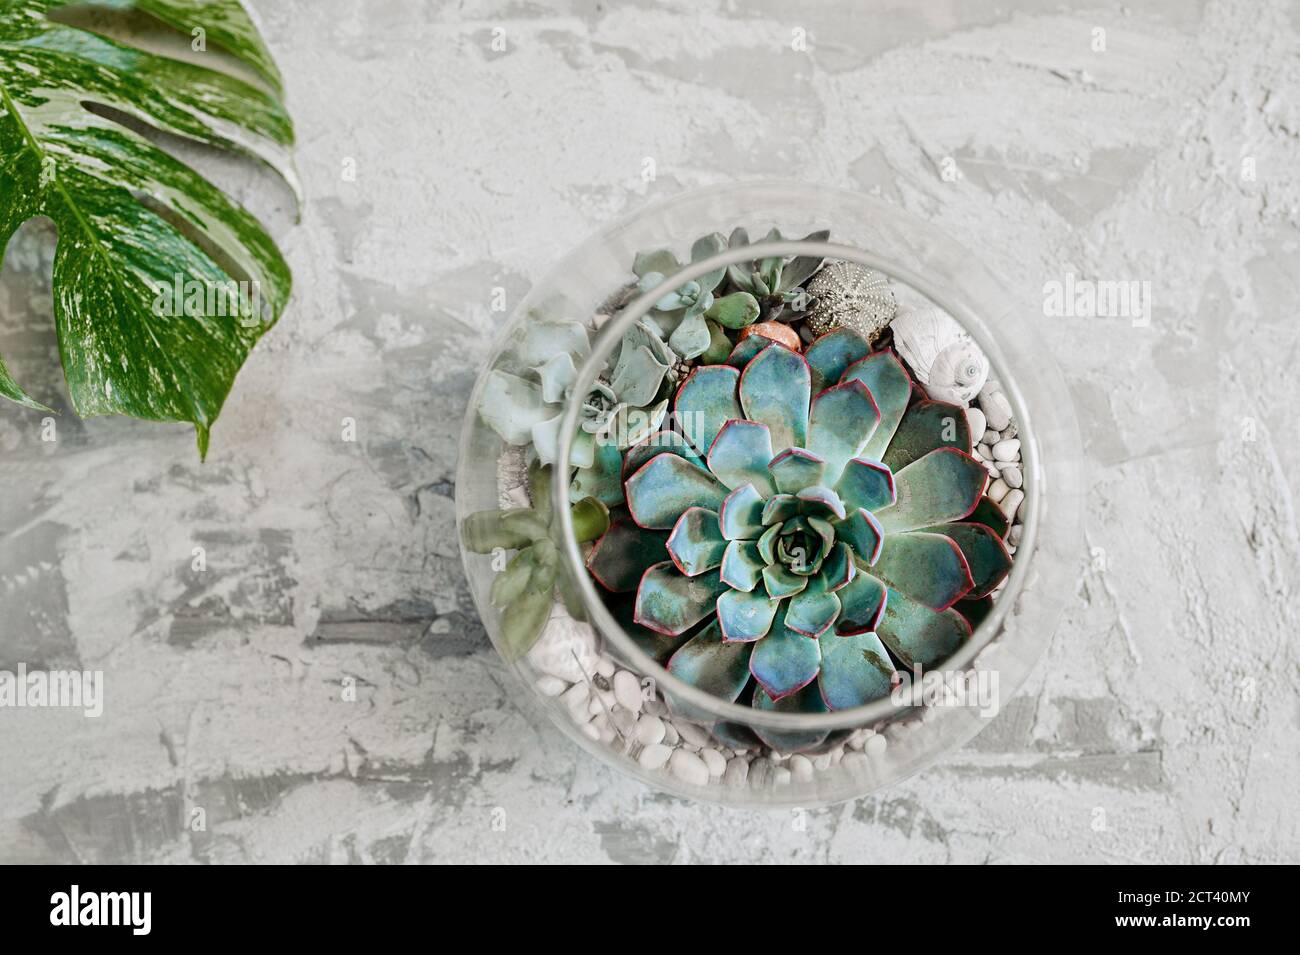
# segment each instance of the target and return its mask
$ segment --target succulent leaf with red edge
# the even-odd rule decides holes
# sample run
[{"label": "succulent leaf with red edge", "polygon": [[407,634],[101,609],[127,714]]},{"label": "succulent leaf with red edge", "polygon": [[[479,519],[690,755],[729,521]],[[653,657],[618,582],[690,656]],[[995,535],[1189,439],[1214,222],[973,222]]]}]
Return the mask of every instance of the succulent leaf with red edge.
[{"label": "succulent leaf with red edge", "polygon": [[[976,513],[988,479],[984,466],[973,456],[963,408],[923,398],[893,352],[872,350],[855,332],[842,327],[814,341],[803,355],[776,342],[733,352],[728,364],[701,367],[679,387],[672,412],[678,431],[664,433],[662,454],[643,447],[628,456],[639,466],[623,475],[631,522],[616,521],[588,562],[597,581],[625,590],[631,568],[645,568],[636,590],[636,624],[672,636],[714,620],[676,650],[667,667],[674,674],[727,700],[747,699],[757,709],[833,710],[859,706],[889,694],[898,666],[933,665],[947,657],[972,631],[960,608],[979,606],[1009,571],[1010,559],[1001,539],[1004,527],[988,528]],[[629,549],[642,548],[647,556],[627,557]]]}]

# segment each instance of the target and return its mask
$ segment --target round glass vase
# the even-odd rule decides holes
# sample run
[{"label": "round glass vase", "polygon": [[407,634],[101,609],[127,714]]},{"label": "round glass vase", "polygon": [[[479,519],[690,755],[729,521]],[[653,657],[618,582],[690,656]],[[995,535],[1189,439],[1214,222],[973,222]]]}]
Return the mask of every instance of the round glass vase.
[{"label": "round glass vase", "polygon": [[[1018,301],[963,247],[929,224],[895,207],[852,193],[819,187],[763,182],[710,187],[650,205],[601,231],[570,253],[519,303],[473,391],[462,434],[456,496],[463,557],[471,592],[491,638],[518,679],[521,705],[541,708],[564,733],[592,755],[658,789],[739,807],[814,807],[864,795],[920,770],[975,736],[1015,694],[1051,637],[1072,587],[1081,531],[1083,476],[1077,422],[1063,378],[1029,323],[1035,303]],[[675,678],[618,624],[587,571],[568,507],[568,480],[554,480],[551,490],[552,531],[570,601],[578,601],[589,630],[574,676],[607,709],[612,695],[589,650],[596,646],[600,670],[625,669],[671,705],[668,718],[687,727],[692,747],[717,727],[721,754],[744,761],[766,760],[762,772],[701,776],[640,758],[645,745],[629,732],[599,733],[571,709],[572,697],[526,655],[518,658],[502,640],[501,613],[489,600],[489,589],[502,567],[501,554],[476,554],[467,545],[464,522],[473,513],[519,503],[518,453],[478,413],[491,369],[518,367],[511,352],[531,323],[569,318],[591,328],[591,350],[570,393],[580,396],[605,368],[623,335],[668,292],[720,266],[769,255],[808,255],[852,262],[883,273],[908,302],[935,305],[957,321],[982,349],[1010,405],[1021,446],[1024,500],[1020,506],[1021,532],[1010,574],[987,617],[939,668],[958,684],[982,689],[978,698],[942,693],[895,695],[852,709],[817,714],[764,711],[719,699]],[[775,227],[786,237],[830,230],[828,242],[781,241],[732,250],[685,267],[649,293],[633,298],[631,265],[640,251],[667,248],[684,260],[695,237],[739,227],[756,237]],[[784,753],[750,750],[734,757],[736,740],[756,729],[769,739],[825,740],[794,773]],[[561,407],[558,460],[566,459],[581,416],[580,400],[574,397]],[[596,327],[595,316],[616,313]]]}]

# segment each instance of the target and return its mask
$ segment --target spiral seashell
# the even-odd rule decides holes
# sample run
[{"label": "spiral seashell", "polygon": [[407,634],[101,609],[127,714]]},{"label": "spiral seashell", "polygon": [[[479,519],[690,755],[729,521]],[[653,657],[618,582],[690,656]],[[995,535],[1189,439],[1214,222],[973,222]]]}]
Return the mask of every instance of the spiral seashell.
[{"label": "spiral seashell", "polygon": [[957,322],[939,308],[903,308],[891,324],[895,349],[906,362],[932,399],[966,405],[976,397],[988,378],[989,362],[979,346]]}]

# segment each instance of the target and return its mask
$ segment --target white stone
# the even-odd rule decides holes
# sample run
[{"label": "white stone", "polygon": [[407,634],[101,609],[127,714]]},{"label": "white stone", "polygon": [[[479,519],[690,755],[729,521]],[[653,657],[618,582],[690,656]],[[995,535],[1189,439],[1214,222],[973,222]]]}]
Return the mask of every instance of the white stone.
[{"label": "white stone", "polygon": [[767,786],[772,780],[774,769],[772,762],[768,759],[760,757],[749,764],[748,775],[748,780],[751,787],[760,788]]},{"label": "white stone", "polygon": [[561,696],[569,687],[569,683],[557,677],[549,675],[544,675],[536,681],[537,688],[544,696],[551,697]]},{"label": "white stone", "polygon": [[704,747],[710,743],[711,738],[707,731],[695,724],[683,721],[674,725],[684,741],[696,747]]},{"label": "white stone", "polygon": [[661,743],[665,739],[666,729],[664,722],[657,717],[644,713],[637,721],[634,732],[636,739],[645,746]]},{"label": "white stone", "polygon": [[675,726],[670,722],[664,722],[665,734],[663,742],[667,745],[671,746],[675,746],[679,743],[681,738]]},{"label": "white stone", "polygon": [[832,766],[832,754],[828,752],[819,755],[813,759],[813,764],[816,770],[821,771],[826,771]]},{"label": "white stone", "polygon": [[843,756],[842,765],[854,773],[865,774],[869,769],[869,761],[864,753],[853,751],[849,751]]},{"label": "white stone", "polygon": [[619,706],[614,708],[610,715],[610,720],[620,736],[624,738],[630,738],[634,733],[637,722],[636,716],[628,710]]},{"label": "white stone", "polygon": [[973,406],[966,409],[966,414],[971,435],[971,440],[974,445],[978,445],[982,439],[987,427],[986,418],[983,412],[979,409]]},{"label": "white stone", "polygon": [[1019,546],[1022,534],[1023,524],[1014,524],[1010,529],[1007,539],[1008,545],[1012,547]]},{"label": "white stone", "polygon": [[574,684],[587,679],[589,674],[595,673],[599,660],[596,634],[589,624],[573,619],[564,608],[562,603],[557,603],[537,642],[527,654],[527,661],[540,673],[554,676]]},{"label": "white stone", "polygon": [[585,683],[577,682],[561,695],[560,700],[570,712],[580,717],[586,715],[589,697],[588,689]]},{"label": "white stone", "polygon": [[801,781],[810,781],[814,775],[814,767],[813,762],[803,755],[797,754],[791,757],[790,764],[790,771],[795,778]]},{"label": "white stone", "polygon": [[979,399],[980,408],[984,411],[989,428],[1000,431],[1010,425],[1012,413],[1010,405],[1008,400],[1001,390],[1000,384],[989,381],[981,391]]},{"label": "white stone", "polygon": [[658,770],[667,764],[674,751],[668,746],[661,744],[654,744],[644,747],[637,760],[641,766],[650,770]]},{"label": "white stone", "polygon": [[644,701],[642,695],[640,683],[636,676],[628,671],[624,670],[616,673],[613,679],[613,692],[619,704],[634,714],[640,712]]},{"label": "white stone", "polygon": [[660,699],[649,699],[644,702],[643,708],[643,712],[659,717],[666,715],[667,711],[666,705]]},{"label": "white stone", "polygon": [[774,770],[773,779],[774,783],[779,786],[788,785],[792,782],[792,774],[790,770],[784,767],[778,767]]},{"label": "white stone", "polygon": [[702,759],[708,769],[710,776],[716,777],[720,777],[724,774],[727,765],[727,761],[723,754],[717,750],[706,746],[700,753]]},{"label": "white stone", "polygon": [[865,748],[865,752],[869,757],[877,758],[883,755],[887,747],[887,742],[884,736],[878,734],[868,739]]},{"label": "white stone", "polygon": [[1002,510],[1008,521],[1014,521],[1018,508],[1025,498],[1024,491],[1017,489],[1015,490],[1010,490],[999,503]]},{"label": "white stone", "polygon": [[580,727],[583,733],[594,741],[599,741],[601,737],[601,730],[593,723],[582,723]]},{"label": "white stone", "polygon": [[1019,439],[1011,439],[1007,440],[1001,440],[992,447],[993,458],[998,461],[1005,462],[1015,461],[1019,459],[1021,443]]},{"label": "white stone", "polygon": [[600,675],[609,678],[614,674],[616,667],[613,661],[607,657],[601,657],[597,663],[596,668],[596,672]]},{"label": "white stone", "polygon": [[1000,477],[989,486],[986,492],[987,496],[996,503],[1001,502],[1003,498],[1007,495],[1010,489],[1006,482]]},{"label": "white stone", "polygon": [[977,457],[984,461],[993,461],[990,447],[984,444],[979,444],[975,446],[975,452]]},{"label": "white stone", "polygon": [[530,506],[530,499],[526,488],[523,485],[507,490],[503,493],[505,506],[511,508],[526,508]]},{"label": "white stone", "polygon": [[706,785],[710,777],[709,770],[705,762],[699,756],[682,749],[673,752],[669,762],[669,768],[673,775],[690,784],[700,786]]},{"label": "white stone", "polygon": [[987,427],[983,439],[983,444],[988,448],[994,444],[1001,440],[1001,434],[997,431]]},{"label": "white stone", "polygon": [[1015,489],[1021,488],[1023,484],[1023,475],[1021,469],[1017,466],[1004,467],[1001,471],[1001,477],[1007,484],[1010,488]]},{"label": "white stone", "polygon": [[749,771],[749,764],[745,758],[738,756],[728,761],[723,778],[725,784],[733,786],[742,786],[746,783]]}]

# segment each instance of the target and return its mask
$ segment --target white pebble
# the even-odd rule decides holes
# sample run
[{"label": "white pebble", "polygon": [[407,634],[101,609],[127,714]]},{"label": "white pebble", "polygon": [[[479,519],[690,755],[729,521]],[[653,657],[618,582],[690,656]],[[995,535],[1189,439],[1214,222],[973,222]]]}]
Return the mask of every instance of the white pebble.
[{"label": "white pebble", "polygon": [[1008,546],[1015,547],[1019,546],[1022,534],[1023,524],[1016,524],[1011,527],[1007,539]]},{"label": "white pebble", "polygon": [[659,769],[666,765],[674,751],[668,746],[661,744],[652,744],[644,748],[639,755],[638,761],[642,767],[651,770]]},{"label": "white pebble", "polygon": [[1010,488],[1015,489],[1021,488],[1023,484],[1023,475],[1021,469],[1015,465],[1010,467],[1006,467],[1001,470],[1001,477],[1007,484]]},{"label": "white pebble", "polygon": [[675,726],[670,722],[665,722],[665,735],[663,741],[667,746],[675,746],[679,743],[681,738]]},{"label": "white pebble", "polygon": [[802,781],[808,781],[812,779],[814,775],[814,766],[811,760],[802,755],[793,755],[790,761],[790,771],[794,777]]},{"label": "white pebble", "polygon": [[606,711],[603,703],[599,696],[593,696],[589,701],[587,709],[589,715],[594,716],[603,714]]},{"label": "white pebble", "polygon": [[761,757],[756,759],[749,765],[748,778],[750,786],[756,788],[766,787],[771,781],[774,770],[772,762],[768,759]]},{"label": "white pebble", "polygon": [[866,743],[865,752],[868,756],[875,758],[882,756],[887,747],[887,742],[884,736],[878,734],[869,738]]},{"label": "white pebble", "polygon": [[660,743],[664,740],[666,733],[665,723],[657,717],[646,714],[643,714],[637,721],[634,734],[637,740],[644,745],[652,745]]},{"label": "white pebble", "polygon": [[986,447],[990,447],[995,444],[1001,439],[1001,435],[998,431],[987,428],[983,437],[982,442]]},{"label": "white pebble", "polygon": [[594,741],[599,741],[601,736],[601,730],[593,723],[581,723],[580,728],[583,733]]},{"label": "white pebble", "polygon": [[643,702],[640,684],[635,675],[628,671],[620,671],[613,677],[613,691],[618,703],[634,714],[640,712]]},{"label": "white pebble", "polygon": [[1005,462],[1011,462],[1019,459],[1021,443],[1019,439],[1009,439],[1000,441],[992,447],[992,453],[995,460]]},{"label": "white pebble", "polygon": [[609,718],[621,737],[628,738],[633,734],[638,719],[634,714],[620,706],[614,708]]},{"label": "white pebble", "polygon": [[869,767],[869,762],[866,755],[859,752],[851,751],[846,753],[842,761],[842,765],[846,768],[855,773],[864,773],[868,771]]},{"label": "white pebble", "polygon": [[535,682],[538,689],[544,696],[551,697],[559,696],[565,692],[569,686],[567,682],[557,677],[549,675],[544,675]]},{"label": "white pebble", "polygon": [[684,750],[678,749],[672,753],[669,763],[669,768],[673,775],[686,782],[693,785],[702,786],[707,784],[710,776],[708,767],[700,757]]},{"label": "white pebble", "polygon": [[980,396],[980,405],[985,414],[989,427],[994,430],[1000,431],[1010,425],[1012,412],[1008,399],[1000,390],[1000,385],[996,386],[998,390],[990,390],[987,383]]},{"label": "white pebble", "polygon": [[663,701],[656,699],[653,699],[644,701],[642,711],[650,715],[661,717],[667,714],[667,708]]},{"label": "white pebble", "polygon": [[727,760],[718,750],[708,747],[701,750],[700,755],[709,772],[710,776],[719,777],[724,774],[727,766]]},{"label": "white pebble", "polygon": [[710,743],[711,737],[707,731],[695,724],[686,722],[675,725],[682,739],[695,747],[704,747]]},{"label": "white pebble", "polygon": [[967,407],[966,414],[971,435],[971,440],[974,445],[978,445],[982,439],[986,429],[986,418],[983,412],[979,409],[975,407]]},{"label": "white pebble", "polygon": [[743,786],[746,782],[749,771],[748,761],[739,756],[728,761],[724,775],[724,782],[729,785],[736,786]]},{"label": "white pebble", "polygon": [[1004,514],[1010,522],[1014,519],[1017,511],[1025,496],[1022,490],[1017,489],[1009,491],[1006,495],[999,503]]},{"label": "white pebble", "polygon": [[600,675],[608,678],[614,675],[616,668],[614,662],[607,657],[601,657],[597,663],[596,668],[596,672]]},{"label": "white pebble", "polygon": [[586,714],[589,696],[585,683],[574,683],[560,698],[561,702],[576,716],[580,717]]},{"label": "white pebble", "polygon": [[993,461],[990,447],[984,444],[975,445],[975,455],[984,461],[990,462]]},{"label": "white pebble", "polygon": [[1006,497],[1010,489],[1006,482],[1000,477],[989,486],[986,492],[987,496],[996,503],[1001,502],[1004,497]]},{"label": "white pebble", "polygon": [[775,768],[773,779],[776,785],[789,785],[792,779],[792,774],[789,769],[782,767]]},{"label": "white pebble", "polygon": [[832,754],[828,752],[819,755],[813,759],[813,764],[816,770],[821,771],[826,771],[832,766]]},{"label": "white pebble", "polygon": [[567,614],[561,602],[554,608],[540,637],[527,656],[529,663],[540,673],[551,675],[572,683],[584,682],[588,674],[595,670],[599,660],[595,632],[589,624],[575,620]]}]

